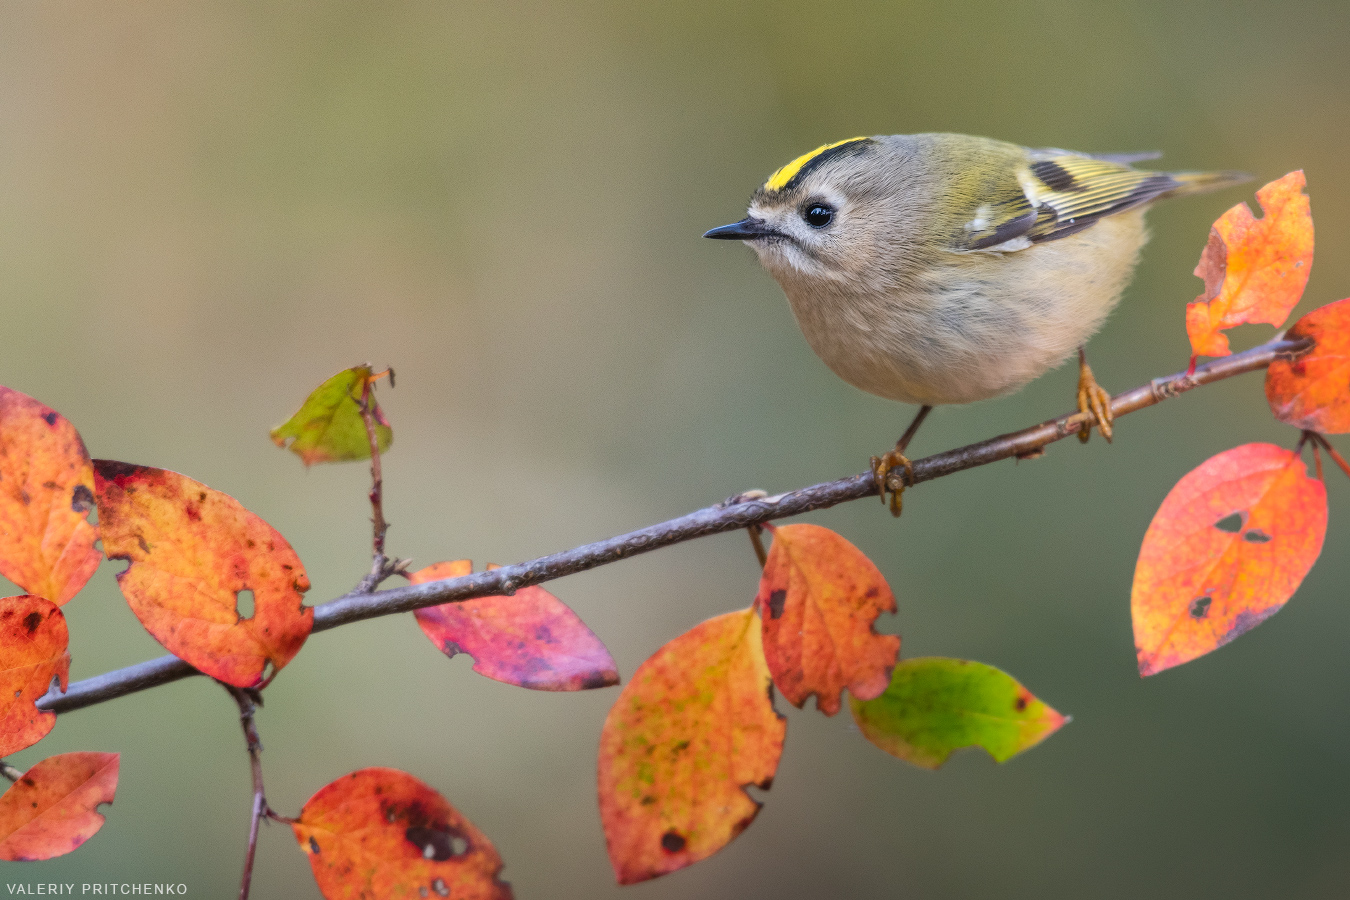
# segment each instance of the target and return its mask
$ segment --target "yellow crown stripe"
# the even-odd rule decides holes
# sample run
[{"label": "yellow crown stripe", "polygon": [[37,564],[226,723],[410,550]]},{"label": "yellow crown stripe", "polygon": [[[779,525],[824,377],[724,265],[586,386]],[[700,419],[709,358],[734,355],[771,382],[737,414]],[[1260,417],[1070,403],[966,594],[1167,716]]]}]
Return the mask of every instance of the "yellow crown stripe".
[{"label": "yellow crown stripe", "polygon": [[825,152],[849,143],[868,139],[864,137],[854,137],[821,146],[810,152],[798,157],[773,173],[765,183],[763,189],[767,191],[775,191],[784,188],[798,172],[813,159]]}]

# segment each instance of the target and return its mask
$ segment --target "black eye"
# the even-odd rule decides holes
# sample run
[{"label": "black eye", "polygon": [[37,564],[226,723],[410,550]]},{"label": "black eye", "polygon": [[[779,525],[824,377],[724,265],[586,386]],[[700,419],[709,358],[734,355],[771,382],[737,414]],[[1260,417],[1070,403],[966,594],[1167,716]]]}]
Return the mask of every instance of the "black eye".
[{"label": "black eye", "polygon": [[803,212],[803,218],[811,227],[819,229],[829,225],[833,218],[835,212],[833,208],[827,205],[818,203],[807,206]]}]

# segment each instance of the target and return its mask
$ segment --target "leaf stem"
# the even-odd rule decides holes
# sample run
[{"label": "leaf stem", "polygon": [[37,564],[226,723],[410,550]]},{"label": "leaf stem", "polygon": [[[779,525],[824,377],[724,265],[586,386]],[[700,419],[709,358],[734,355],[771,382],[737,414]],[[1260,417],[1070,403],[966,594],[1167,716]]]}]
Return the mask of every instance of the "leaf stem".
[{"label": "leaf stem", "polygon": [[[700,537],[737,530],[878,494],[871,471],[769,497],[758,491],[739,495],[714,506],[629,533],[521,563],[456,578],[374,592],[359,589],[316,607],[313,631],[318,632],[365,619],[479,597],[503,594]],[[1275,339],[1246,351],[1213,360],[1188,372],[1162,377],[1112,398],[1111,410],[1117,418],[1167,400],[1198,387],[1266,367],[1276,359],[1294,359],[1312,348],[1312,340]],[[1006,459],[1033,459],[1047,445],[1077,434],[1087,417],[1076,411],[1025,429],[914,461],[913,485]],[[50,692],[36,703],[39,709],[66,712],[197,674],[191,666],[169,655],[73,683],[65,694]],[[1350,465],[1322,441],[1349,476]],[[887,478],[898,488],[903,469]]]},{"label": "leaf stem", "polygon": [[[1313,438],[1316,443],[1321,445],[1328,453],[1345,474],[1350,478],[1350,464],[1330,443],[1325,436],[1317,432],[1313,432]],[[1320,459],[1319,461],[1319,479],[1320,477]]]}]

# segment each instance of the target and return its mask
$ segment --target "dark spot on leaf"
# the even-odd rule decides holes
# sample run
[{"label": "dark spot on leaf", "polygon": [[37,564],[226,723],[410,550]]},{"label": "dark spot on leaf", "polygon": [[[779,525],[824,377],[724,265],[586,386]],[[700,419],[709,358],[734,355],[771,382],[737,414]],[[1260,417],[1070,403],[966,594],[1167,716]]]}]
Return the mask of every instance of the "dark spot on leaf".
[{"label": "dark spot on leaf", "polygon": [[556,643],[547,625],[539,625],[534,632],[534,636],[536,640],[545,643]]},{"label": "dark spot on leaf", "polygon": [[410,827],[405,832],[406,839],[418,847],[424,859],[442,861],[464,854],[468,849],[468,841],[461,835],[450,831],[426,827]]},{"label": "dark spot on leaf", "polygon": [[30,635],[42,624],[42,615],[37,612],[33,612],[24,617],[24,625],[27,631]]},{"label": "dark spot on leaf", "polygon": [[1244,633],[1256,627],[1279,610],[1280,606],[1273,606],[1264,610],[1256,611],[1247,610],[1240,613],[1234,618],[1233,626],[1224,636],[1220,638],[1217,645],[1222,646],[1230,642]]},{"label": "dark spot on leaf", "polygon": [[584,676],[580,684],[581,690],[587,690],[611,686],[618,683],[618,676],[616,672],[607,670],[605,671],[597,671],[591,672]]},{"label": "dark spot on leaf", "polygon": [[461,647],[454,641],[447,640],[443,642],[443,653],[448,657],[453,657],[463,651]]},{"label": "dark spot on leaf", "polygon": [[672,829],[664,833],[661,838],[661,845],[664,850],[669,853],[676,853],[682,851],[686,846],[687,842],[684,836]]},{"label": "dark spot on leaf", "polygon": [[1028,704],[1027,698],[1024,696],[1018,696],[1015,702],[1015,707],[1018,712],[1021,712],[1025,710]]},{"label": "dark spot on leaf", "polygon": [[54,411],[49,411],[48,413],[42,416],[49,426],[54,426],[57,420],[57,413]]},{"label": "dark spot on leaf", "polygon": [[309,841],[310,849],[312,853],[317,854],[320,852],[320,847],[316,840],[313,836],[310,836]]},{"label": "dark spot on leaf", "polygon": [[655,796],[649,794],[642,797],[640,801],[640,805],[645,806],[651,805],[657,802],[657,800]]},{"label": "dark spot on leaf", "polygon": [[133,477],[141,473],[142,467],[122,462],[110,460],[94,460],[93,464],[98,474],[106,480],[117,481]]},{"label": "dark spot on leaf", "polygon": [[1215,527],[1222,531],[1235,534],[1241,530],[1245,517],[1244,513],[1236,512],[1221,519],[1215,523]]},{"label": "dark spot on leaf", "polygon": [[786,591],[781,589],[771,592],[769,599],[769,609],[771,618],[776,619],[782,615],[786,597]]},{"label": "dark spot on leaf", "polygon": [[137,539],[141,551],[146,554],[150,554],[150,547],[142,535],[138,534]]},{"label": "dark spot on leaf", "polygon": [[92,491],[86,486],[82,484],[78,484],[73,488],[71,507],[72,511],[78,514],[86,514],[94,508],[95,502]]},{"label": "dark spot on leaf", "polygon": [[31,498],[29,494],[26,489],[21,489],[20,493],[20,497],[21,501],[24,505],[29,505],[31,502]]},{"label": "dark spot on leaf", "polygon": [[1244,535],[1244,540],[1250,543],[1265,543],[1272,540],[1272,536],[1260,529],[1250,529]]},{"label": "dark spot on leaf", "polygon": [[1189,607],[1189,612],[1192,617],[1196,619],[1202,619],[1206,617],[1213,598],[1207,595],[1196,599],[1192,601]]}]

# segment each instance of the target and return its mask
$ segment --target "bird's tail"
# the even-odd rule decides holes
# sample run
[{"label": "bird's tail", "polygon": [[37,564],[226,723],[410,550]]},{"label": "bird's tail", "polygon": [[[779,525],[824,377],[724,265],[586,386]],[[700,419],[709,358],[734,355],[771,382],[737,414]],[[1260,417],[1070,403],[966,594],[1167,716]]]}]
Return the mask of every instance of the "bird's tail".
[{"label": "bird's tail", "polygon": [[1178,185],[1164,193],[1166,197],[1184,196],[1212,191],[1251,180],[1253,176],[1247,173],[1234,171],[1223,171],[1219,172],[1175,172],[1167,174]]}]

